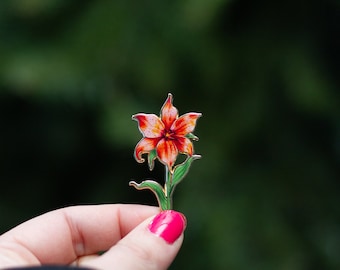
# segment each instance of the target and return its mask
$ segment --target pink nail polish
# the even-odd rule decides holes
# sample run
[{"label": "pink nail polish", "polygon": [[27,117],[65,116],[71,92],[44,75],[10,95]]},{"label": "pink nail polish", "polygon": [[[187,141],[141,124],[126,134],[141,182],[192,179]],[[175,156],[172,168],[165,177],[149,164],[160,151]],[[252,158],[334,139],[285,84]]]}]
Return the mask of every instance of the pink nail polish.
[{"label": "pink nail polish", "polygon": [[183,232],[186,226],[186,221],[185,217],[181,213],[171,210],[165,210],[158,214],[149,225],[149,230],[154,234],[164,239],[167,243],[171,244],[176,241]]}]

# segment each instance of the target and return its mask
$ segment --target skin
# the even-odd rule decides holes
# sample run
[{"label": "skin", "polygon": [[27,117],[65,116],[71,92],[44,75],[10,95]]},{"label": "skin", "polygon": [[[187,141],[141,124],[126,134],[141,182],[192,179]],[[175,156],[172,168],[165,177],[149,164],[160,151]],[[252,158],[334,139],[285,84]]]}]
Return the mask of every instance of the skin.
[{"label": "skin", "polygon": [[[101,269],[167,269],[174,259],[183,242],[183,233],[174,243],[170,244],[160,237],[153,234],[148,230],[148,226],[155,215],[159,213],[159,208],[141,205],[106,204],[108,205],[93,205],[68,207],[49,212],[25,222],[0,236],[0,268],[20,266],[27,266],[47,264],[77,265]],[[100,251],[105,251],[102,255],[98,255]]]}]

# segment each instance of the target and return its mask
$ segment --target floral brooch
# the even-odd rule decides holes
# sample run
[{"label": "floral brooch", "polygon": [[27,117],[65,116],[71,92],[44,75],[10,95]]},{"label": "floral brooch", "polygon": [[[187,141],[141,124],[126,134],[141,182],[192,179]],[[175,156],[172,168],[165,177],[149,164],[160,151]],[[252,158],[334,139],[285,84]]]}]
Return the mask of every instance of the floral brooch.
[{"label": "floral brooch", "polygon": [[[173,95],[169,93],[167,98],[161,109],[160,117],[154,114],[139,113],[132,116],[132,119],[138,121],[138,127],[143,137],[137,144],[134,150],[134,156],[137,162],[142,163],[145,161],[142,154],[147,154],[147,158],[150,171],[153,170],[155,160],[158,159],[165,167],[165,176],[164,187],[154,180],[145,180],[138,184],[134,181],[130,181],[129,185],[134,187],[139,190],[148,189],[154,193],[162,210],[167,210],[172,209],[172,197],[176,186],[181,182],[188,172],[193,161],[202,157],[194,153],[193,141],[199,140],[192,132],[194,131],[197,119],[201,117],[201,113],[190,112],[179,117],[177,108],[173,106]],[[183,154],[187,157],[182,163],[176,164],[179,154]]]}]

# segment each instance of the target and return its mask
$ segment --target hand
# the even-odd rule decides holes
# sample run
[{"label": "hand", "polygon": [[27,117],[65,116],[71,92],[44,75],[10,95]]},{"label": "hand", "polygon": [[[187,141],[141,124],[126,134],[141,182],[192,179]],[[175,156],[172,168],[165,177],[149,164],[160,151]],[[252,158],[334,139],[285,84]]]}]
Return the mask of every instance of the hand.
[{"label": "hand", "polygon": [[[25,222],[0,236],[0,268],[39,265],[73,265],[103,269],[167,269],[174,259],[182,244],[184,231],[186,224],[184,216],[178,212],[170,210],[161,212],[156,208],[151,206],[115,204],[115,205],[77,206],[64,208],[49,212]],[[98,254],[105,251],[102,255]]]}]

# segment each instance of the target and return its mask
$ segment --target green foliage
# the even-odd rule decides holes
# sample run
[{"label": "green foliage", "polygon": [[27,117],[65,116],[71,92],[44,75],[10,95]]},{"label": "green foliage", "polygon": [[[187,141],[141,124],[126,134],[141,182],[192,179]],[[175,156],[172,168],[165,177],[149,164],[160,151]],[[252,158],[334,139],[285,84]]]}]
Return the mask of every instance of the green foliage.
[{"label": "green foliage", "polygon": [[166,201],[166,199],[164,191],[162,187],[158,182],[151,180],[146,180],[144,181],[143,181],[139,184],[134,181],[130,181],[129,185],[134,187],[139,190],[147,189],[148,190],[152,191],[156,197],[159,205],[163,210],[168,209]]},{"label": "green foliage", "polygon": [[164,179],[163,166],[156,165],[151,173],[144,164],[135,163],[132,151],[141,137],[130,117],[137,112],[156,112],[169,91],[174,94],[174,103],[181,113],[198,110],[205,116],[199,120],[195,133],[200,139],[195,145],[195,152],[205,157],[191,167],[190,173],[175,194],[175,208],[185,213],[188,223],[184,244],[172,268],[184,269],[243,269],[339,269],[340,230],[339,193],[340,166],[339,27],[339,5],[337,1],[252,1],[246,0],[182,1],[79,1],[14,0],[0,2],[0,177],[1,185],[0,208],[0,230],[4,231],[33,216],[61,206],[85,203],[139,203],[156,204],[152,193],[138,192],[128,186],[129,179]]},{"label": "green foliage", "polygon": [[150,172],[152,169],[153,171],[155,159],[157,158],[157,153],[156,149],[151,150],[148,154],[148,164]]},{"label": "green foliage", "polygon": [[[171,184],[173,190],[183,179],[187,174],[190,168],[193,161],[201,158],[201,156],[199,155],[192,155],[194,156],[187,157],[185,161],[182,163],[175,166],[172,178],[172,181]],[[172,190],[168,193],[172,194]],[[170,176],[167,178],[170,179]]]}]

